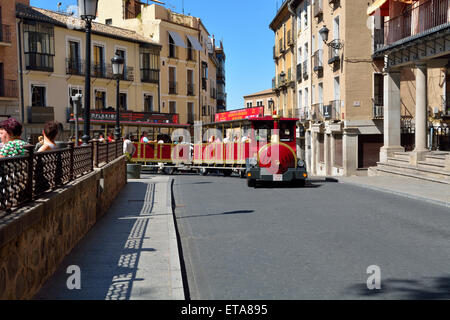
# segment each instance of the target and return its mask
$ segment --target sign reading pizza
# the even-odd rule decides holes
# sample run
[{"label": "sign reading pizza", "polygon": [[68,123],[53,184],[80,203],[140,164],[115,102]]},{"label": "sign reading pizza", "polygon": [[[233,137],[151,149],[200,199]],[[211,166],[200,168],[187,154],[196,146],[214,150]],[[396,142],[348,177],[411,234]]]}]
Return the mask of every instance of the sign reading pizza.
[{"label": "sign reading pizza", "polygon": [[262,106],[260,107],[248,108],[229,111],[227,112],[217,113],[215,116],[215,122],[218,122],[229,121],[246,119],[262,117],[264,116],[264,107]]}]

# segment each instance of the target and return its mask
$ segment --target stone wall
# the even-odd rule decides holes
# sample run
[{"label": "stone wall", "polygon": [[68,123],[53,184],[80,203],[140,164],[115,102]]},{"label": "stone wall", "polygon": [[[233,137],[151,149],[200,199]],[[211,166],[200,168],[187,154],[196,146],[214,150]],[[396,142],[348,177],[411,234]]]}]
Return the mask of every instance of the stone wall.
[{"label": "stone wall", "polygon": [[0,299],[31,299],[39,290],[45,282],[56,270],[64,258],[86,234],[99,218],[103,216],[126,183],[126,165],[124,156],[61,188],[4,218],[0,219]]}]

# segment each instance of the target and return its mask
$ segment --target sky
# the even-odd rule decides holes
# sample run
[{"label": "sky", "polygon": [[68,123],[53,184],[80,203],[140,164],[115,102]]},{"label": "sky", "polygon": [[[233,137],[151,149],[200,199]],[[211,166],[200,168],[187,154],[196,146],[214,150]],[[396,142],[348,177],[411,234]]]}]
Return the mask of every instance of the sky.
[{"label": "sky", "polygon": [[[271,88],[275,70],[273,58],[274,32],[268,28],[276,13],[277,7],[281,5],[282,0],[161,0],[165,7],[182,14],[184,5],[184,13],[200,18],[210,34],[215,36],[217,46],[222,39],[226,56],[226,76],[227,110],[239,109],[244,107],[244,101],[243,96]],[[58,1],[62,3],[61,9],[65,11],[68,6],[77,4],[77,0],[31,0],[30,5],[56,11]]]}]

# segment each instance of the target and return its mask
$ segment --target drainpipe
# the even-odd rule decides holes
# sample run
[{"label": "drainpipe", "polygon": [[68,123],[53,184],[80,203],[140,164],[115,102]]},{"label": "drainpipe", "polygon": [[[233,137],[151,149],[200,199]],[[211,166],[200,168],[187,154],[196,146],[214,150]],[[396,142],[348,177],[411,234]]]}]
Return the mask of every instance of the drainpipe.
[{"label": "drainpipe", "polygon": [[20,89],[21,117],[21,121],[23,125],[24,123],[24,99],[23,78],[23,72],[22,51],[22,46],[21,27],[22,19],[20,19],[18,23],[18,41],[19,51],[19,73]]},{"label": "drainpipe", "polygon": [[[201,89],[202,85],[201,70],[202,72],[201,60],[200,55],[201,57],[201,51],[198,51],[198,61],[199,77],[199,81],[198,86],[199,90],[199,111],[198,116],[199,114],[199,121],[203,120],[202,119],[201,112],[202,114],[201,101]],[[198,37],[198,41],[201,43],[200,37],[201,39],[201,34],[200,21],[198,21],[198,29],[199,33]]]}]

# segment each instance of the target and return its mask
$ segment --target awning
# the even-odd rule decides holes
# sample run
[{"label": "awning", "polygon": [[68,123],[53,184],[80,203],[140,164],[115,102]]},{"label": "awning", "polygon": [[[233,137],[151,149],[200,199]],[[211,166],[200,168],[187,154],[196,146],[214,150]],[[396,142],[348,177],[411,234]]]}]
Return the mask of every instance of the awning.
[{"label": "awning", "polygon": [[203,49],[202,45],[199,42],[195,37],[188,35],[187,36],[187,37],[191,43],[194,49],[200,51],[204,50]]},{"label": "awning", "polygon": [[[380,16],[389,16],[389,4],[390,0],[375,0],[372,4],[367,10],[367,15],[373,15],[379,13]],[[418,1],[416,0],[394,0],[392,1],[400,2],[408,4],[410,4],[415,1]]]},{"label": "awning", "polygon": [[181,48],[186,48],[186,44],[185,43],[182,39],[181,37],[177,32],[168,30],[169,35],[171,36],[176,46],[183,47]]}]

